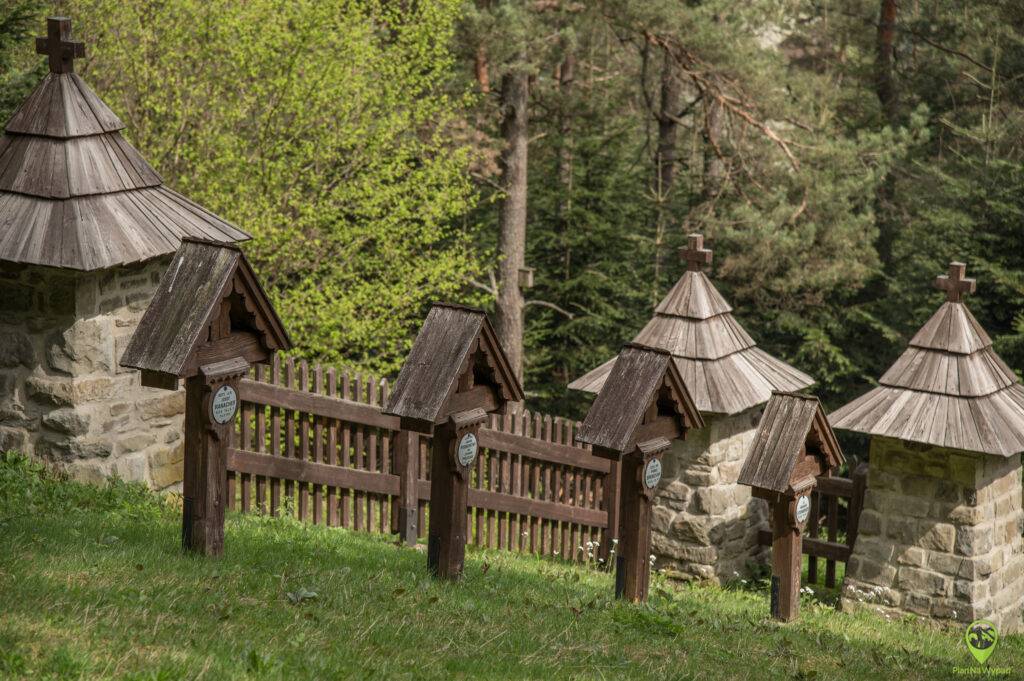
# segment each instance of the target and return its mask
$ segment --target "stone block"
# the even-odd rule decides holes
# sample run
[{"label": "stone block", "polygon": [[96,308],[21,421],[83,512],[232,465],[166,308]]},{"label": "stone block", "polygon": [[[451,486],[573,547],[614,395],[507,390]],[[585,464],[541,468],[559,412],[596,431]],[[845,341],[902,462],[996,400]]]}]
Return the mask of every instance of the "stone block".
[{"label": "stone block", "polygon": [[107,458],[113,453],[113,445],[108,441],[99,441],[71,440],[68,445],[68,449],[71,455],[79,459]]},{"label": "stone block", "polygon": [[25,429],[8,427],[0,427],[0,451],[16,451],[23,452],[28,438],[28,433]]},{"label": "stone block", "polygon": [[149,477],[148,460],[148,456],[144,453],[139,452],[115,459],[112,464],[112,472],[123,480],[130,482],[147,482]]},{"label": "stone block", "polygon": [[881,534],[882,530],[882,516],[877,511],[871,510],[866,510],[861,513],[858,528],[859,533],[866,536],[872,536]]},{"label": "stone block", "polygon": [[989,522],[978,526],[962,526],[956,528],[955,546],[956,554],[970,556],[981,556],[992,549],[992,526]]},{"label": "stone block", "polygon": [[56,432],[75,436],[87,433],[89,429],[90,419],[88,415],[73,408],[59,408],[51,411],[42,417],[42,425]]},{"label": "stone block", "polygon": [[124,435],[118,438],[117,443],[120,452],[134,452],[142,450],[156,442],[156,436],[151,432],[147,430]]},{"label": "stone block", "polygon": [[181,481],[183,469],[183,444],[170,447],[159,447],[152,450],[149,455],[150,480],[155,488],[162,489]]},{"label": "stone block", "polygon": [[711,534],[713,523],[709,517],[680,513],[675,517],[669,530],[673,539],[684,542],[702,545],[708,545],[712,544]]},{"label": "stone block", "polygon": [[695,496],[697,510],[701,513],[714,516],[723,514],[729,509],[733,507],[733,499],[731,490],[720,488],[702,488],[695,491],[694,498]]},{"label": "stone block", "polygon": [[34,349],[31,341],[27,334],[19,331],[0,332],[0,367],[9,368],[21,366],[31,368],[35,365],[36,358]]},{"label": "stone block", "polygon": [[139,406],[142,419],[146,421],[157,418],[168,418],[184,414],[185,402],[185,391],[168,392],[162,390],[160,394],[141,400]]},{"label": "stone block", "polygon": [[104,483],[106,479],[110,476],[110,469],[109,462],[93,460],[85,461],[72,461],[63,468],[70,478],[80,482],[99,485]]},{"label": "stone block", "polygon": [[887,587],[892,586],[898,570],[886,562],[874,560],[863,555],[852,555],[847,567],[847,574],[858,580],[869,584]]},{"label": "stone block", "polygon": [[110,398],[119,387],[126,385],[111,378],[103,377],[76,379],[56,379],[37,376],[31,376],[26,381],[26,390],[30,399],[38,403],[59,406],[72,406],[86,402]]},{"label": "stone block", "polygon": [[924,533],[917,544],[925,549],[932,551],[939,551],[948,553],[952,553],[957,534],[956,529],[953,525],[947,524],[936,524],[929,528]]},{"label": "stone block", "polygon": [[979,461],[969,456],[957,455],[950,455],[948,463],[951,481],[960,485],[976,489],[978,485],[981,470],[981,466]]},{"label": "stone block", "polygon": [[901,565],[907,565],[921,567],[925,565],[927,559],[927,555],[923,548],[916,547],[908,547],[896,556],[896,562]]}]

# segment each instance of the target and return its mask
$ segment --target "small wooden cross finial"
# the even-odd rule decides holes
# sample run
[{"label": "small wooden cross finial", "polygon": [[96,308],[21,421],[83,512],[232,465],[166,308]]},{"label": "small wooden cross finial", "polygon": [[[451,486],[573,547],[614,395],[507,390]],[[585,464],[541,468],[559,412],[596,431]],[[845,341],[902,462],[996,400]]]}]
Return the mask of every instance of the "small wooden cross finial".
[{"label": "small wooden cross finial", "polygon": [[963,262],[951,262],[949,266],[948,274],[941,275],[936,278],[935,283],[936,288],[946,291],[948,302],[961,302],[963,293],[973,293],[976,288],[976,280],[965,278],[966,266]]},{"label": "small wooden cross finial", "polygon": [[74,73],[74,58],[85,58],[85,48],[84,43],[71,40],[71,19],[66,17],[49,17],[47,21],[47,38],[36,38],[36,52],[43,55],[47,55],[49,59],[49,68],[52,73]]},{"label": "small wooden cross finial", "polygon": [[703,248],[703,234],[690,234],[688,237],[688,245],[680,250],[680,255],[687,263],[687,267],[688,271],[701,271],[704,265],[709,265],[712,261],[713,252],[709,249]]}]

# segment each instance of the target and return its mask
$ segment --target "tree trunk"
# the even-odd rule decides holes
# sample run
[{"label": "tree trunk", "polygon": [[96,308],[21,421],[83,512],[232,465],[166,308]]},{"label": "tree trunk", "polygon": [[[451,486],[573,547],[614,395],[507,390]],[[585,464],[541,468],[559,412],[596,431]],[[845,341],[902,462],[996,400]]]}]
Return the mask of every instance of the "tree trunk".
[{"label": "tree trunk", "polygon": [[558,70],[558,77],[560,96],[558,156],[558,175],[561,192],[561,196],[559,204],[559,216],[564,230],[567,226],[568,217],[571,207],[573,176],[573,155],[572,116],[569,110],[572,87],[575,74],[575,56],[570,49],[566,54]]},{"label": "tree trunk", "polygon": [[897,116],[898,96],[894,81],[894,46],[896,31],[897,5],[895,0],[881,0],[879,21],[877,29],[875,73],[876,94],[882,106],[883,111],[889,123],[894,123]]},{"label": "tree trunk", "polygon": [[680,112],[681,83],[678,74],[678,67],[675,57],[668,48],[663,48],[663,64],[661,74],[660,101],[658,115],[658,140],[655,161],[653,194],[656,206],[654,245],[654,274],[652,282],[652,305],[656,305],[661,293],[660,278],[662,270],[662,250],[671,217],[669,213],[669,201],[674,180],[677,151],[678,116]]},{"label": "tree trunk", "polygon": [[513,70],[503,76],[501,82],[501,98],[502,110],[501,133],[505,146],[499,159],[503,175],[504,197],[499,206],[499,289],[496,304],[495,329],[514,371],[521,380],[523,375],[523,316],[524,300],[519,284],[519,274],[525,263],[528,139],[527,135],[528,75],[520,70]]},{"label": "tree trunk", "polygon": [[681,85],[674,55],[666,48],[663,52],[664,61],[661,76],[660,101],[658,117],[658,142],[656,155],[655,194],[661,202],[662,196],[667,198],[674,180],[675,166],[677,159],[677,142],[678,116],[680,108]]},{"label": "tree trunk", "polygon": [[710,93],[707,93],[703,138],[704,144],[702,200],[707,203],[713,202],[721,191],[723,182],[726,174],[725,162],[721,155],[722,151],[721,142],[723,127],[723,114],[721,102]]},{"label": "tree trunk", "polygon": [[[894,45],[896,32],[895,27],[897,12],[896,0],[881,0],[879,20],[877,32],[875,74],[876,93],[887,121],[890,125],[895,127],[898,121],[898,96],[894,75]],[[883,271],[888,271],[893,259],[893,251],[898,225],[894,215],[895,178],[890,172],[883,180],[877,191],[876,212],[879,232],[876,246]]]}]

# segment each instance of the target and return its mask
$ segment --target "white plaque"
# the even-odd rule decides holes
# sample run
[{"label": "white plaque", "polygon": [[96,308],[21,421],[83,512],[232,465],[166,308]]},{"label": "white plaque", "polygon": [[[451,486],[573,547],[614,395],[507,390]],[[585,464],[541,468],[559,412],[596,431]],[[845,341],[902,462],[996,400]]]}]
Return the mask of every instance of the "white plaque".
[{"label": "white plaque", "polygon": [[237,409],[238,401],[236,391],[231,386],[225,385],[217,389],[212,400],[212,414],[214,421],[220,424],[226,424],[234,418]]},{"label": "white plaque", "polygon": [[457,459],[461,466],[467,467],[472,463],[476,456],[478,449],[477,439],[473,433],[467,433],[460,441],[457,452]]},{"label": "white plaque", "polygon": [[662,475],[662,465],[660,459],[651,459],[647,464],[644,471],[644,483],[647,488],[655,488],[658,484]]},{"label": "white plaque", "polygon": [[804,523],[809,516],[810,510],[810,501],[808,496],[803,496],[798,499],[796,510],[796,519],[798,523]]}]

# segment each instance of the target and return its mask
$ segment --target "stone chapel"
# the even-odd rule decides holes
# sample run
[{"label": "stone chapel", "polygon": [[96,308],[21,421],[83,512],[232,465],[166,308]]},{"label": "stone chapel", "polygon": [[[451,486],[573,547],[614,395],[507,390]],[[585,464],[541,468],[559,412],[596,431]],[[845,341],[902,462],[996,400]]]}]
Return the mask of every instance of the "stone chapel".
[{"label": "stone chapel", "polygon": [[[655,314],[633,341],[670,352],[707,426],[690,432],[663,456],[664,471],[655,500],[652,543],[658,567],[668,567],[683,576],[723,583],[746,571],[748,561],[760,559],[766,550],[758,544],[757,531],[767,527],[767,509],[763,501],[751,497],[750,488],[737,483],[739,472],[754,435],[764,406],[774,391],[795,392],[814,384],[814,379],[762,350],[735,319],[731,308],[702,269],[712,262],[712,251],[704,247],[702,234],[692,234],[681,253],[688,269],[655,309]],[[569,384],[570,388],[597,394],[616,362],[615,357]]]},{"label": "stone chapel", "polygon": [[47,37],[37,39],[37,52],[48,57],[50,71],[7,122],[0,146],[0,447],[27,452],[83,480],[98,480],[113,474],[162,489],[181,482],[183,394],[141,387],[138,371],[119,368],[119,358],[183,236],[238,243],[250,236],[164,185],[159,175],[119,132],[126,127],[74,71],[74,60],[85,56],[84,44],[72,40],[69,18],[49,18]]},{"label": "stone chapel", "polygon": [[993,350],[992,341],[962,300],[964,294],[975,291],[975,280],[965,278],[965,264],[956,262],[935,282],[948,298],[911,340],[905,352],[881,378],[878,386],[830,415],[833,427],[870,435],[867,487],[857,537],[844,578],[842,608],[872,607],[894,615],[906,613],[967,623],[988,618],[1002,633],[1021,630],[1024,604],[1024,513],[1022,509],[1021,454],[1024,450],[1024,389],[1013,372]]}]

